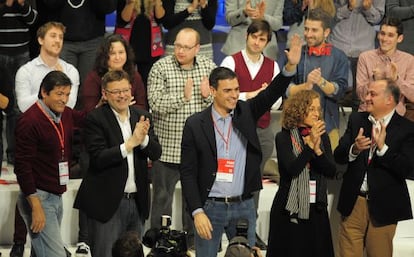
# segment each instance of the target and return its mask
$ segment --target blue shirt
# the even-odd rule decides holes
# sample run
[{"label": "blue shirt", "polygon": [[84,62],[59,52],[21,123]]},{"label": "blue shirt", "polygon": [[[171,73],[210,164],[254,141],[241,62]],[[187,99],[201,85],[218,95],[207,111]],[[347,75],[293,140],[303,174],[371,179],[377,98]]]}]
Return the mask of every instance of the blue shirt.
[{"label": "blue shirt", "polygon": [[[221,158],[234,160],[235,162],[233,177],[232,182],[220,182],[216,180],[213,185],[209,194],[209,197],[224,197],[241,196],[243,192],[244,188],[245,172],[247,152],[247,140],[237,129],[232,126],[233,111],[226,117],[221,117],[214,108],[214,105],[212,108],[212,117],[215,124],[215,134],[217,153],[217,159]],[[225,140],[228,141],[228,149],[227,149]],[[225,138],[230,134],[229,139]],[[228,133],[230,127],[230,133]]]}]

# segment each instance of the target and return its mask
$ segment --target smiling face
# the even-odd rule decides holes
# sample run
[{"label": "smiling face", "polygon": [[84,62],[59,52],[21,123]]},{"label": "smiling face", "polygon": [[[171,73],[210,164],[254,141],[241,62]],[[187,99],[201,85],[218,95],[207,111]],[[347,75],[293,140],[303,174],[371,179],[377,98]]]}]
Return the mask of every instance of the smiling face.
[{"label": "smiling face", "polygon": [[54,87],[51,91],[47,92],[46,91],[42,89],[41,93],[42,95],[42,100],[48,108],[57,114],[59,113],[63,113],[64,110],[69,98],[71,87],[70,85],[63,85],[61,86],[59,85]]},{"label": "smiling face", "polygon": [[398,29],[394,26],[382,25],[377,37],[379,42],[380,48],[383,53],[387,55],[392,54],[396,51],[398,42],[399,44],[403,39],[403,35],[398,35],[397,30]]},{"label": "smiling face", "polygon": [[312,127],[314,123],[320,119],[321,113],[321,107],[319,98],[315,98],[312,100],[312,104],[309,107],[307,111],[307,113],[304,118],[302,126],[308,127]]},{"label": "smiling face", "polygon": [[102,89],[102,94],[104,98],[113,109],[117,112],[121,114],[124,114],[128,109],[130,104],[131,98],[131,86],[128,80],[127,79],[123,79],[119,81],[116,81],[108,82],[105,89]]},{"label": "smiling face", "polygon": [[220,115],[224,117],[234,109],[235,109],[240,93],[239,88],[239,84],[237,78],[231,79],[226,79],[218,81],[217,89],[210,87],[214,100],[213,104],[215,109]]},{"label": "smiling face", "polygon": [[323,26],[322,21],[318,21],[306,19],[304,26],[304,36],[308,47],[318,47],[322,45],[324,43],[330,32],[330,28],[324,29]]},{"label": "smiling face", "polygon": [[387,81],[383,80],[378,80],[373,82],[368,86],[368,90],[365,99],[366,107],[367,105],[366,111],[368,112],[377,119],[381,118],[391,111],[395,106],[391,93],[386,91],[387,85]]},{"label": "smiling face", "polygon": [[124,65],[125,65],[127,59],[127,55],[125,47],[122,43],[122,42],[117,41],[119,42],[112,42],[111,45],[108,58],[108,69],[111,70],[122,70]]},{"label": "smiling face", "polygon": [[51,27],[46,33],[44,37],[43,38],[39,37],[38,41],[41,47],[40,52],[41,50],[41,53],[55,57],[59,57],[60,54],[62,49],[64,33],[63,32],[60,28],[56,27]]}]

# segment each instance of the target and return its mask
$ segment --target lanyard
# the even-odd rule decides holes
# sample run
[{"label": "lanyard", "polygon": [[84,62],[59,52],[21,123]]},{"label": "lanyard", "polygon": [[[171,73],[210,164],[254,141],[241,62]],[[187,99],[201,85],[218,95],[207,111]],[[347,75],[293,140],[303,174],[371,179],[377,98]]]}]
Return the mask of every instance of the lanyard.
[{"label": "lanyard", "polygon": [[226,151],[228,154],[229,146],[230,139],[232,127],[232,122],[230,122],[230,123],[227,135],[227,141],[224,136],[224,133],[221,132],[216,123],[213,116],[212,114],[213,123],[216,130],[225,143],[226,147]]},{"label": "lanyard", "polygon": [[48,119],[54,128],[58,136],[61,148],[62,158],[63,161],[64,159],[64,130],[63,123],[62,121],[58,123],[59,127],[59,130],[56,124],[45,111],[41,105],[37,102],[37,105],[43,113]]}]

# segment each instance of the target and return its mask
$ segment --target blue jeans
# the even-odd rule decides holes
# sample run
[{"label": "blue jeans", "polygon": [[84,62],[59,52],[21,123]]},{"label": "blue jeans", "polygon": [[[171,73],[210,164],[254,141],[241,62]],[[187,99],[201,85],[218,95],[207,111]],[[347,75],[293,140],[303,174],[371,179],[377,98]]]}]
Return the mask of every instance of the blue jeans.
[{"label": "blue jeans", "polygon": [[237,235],[236,230],[237,221],[241,218],[247,219],[249,223],[248,232],[248,239],[250,247],[255,245],[255,238],[256,216],[255,206],[253,198],[237,203],[227,203],[211,200],[207,200],[203,208],[204,211],[210,220],[213,228],[211,241],[200,238],[196,232],[195,242],[196,250],[196,256],[211,257],[216,257],[224,230],[229,240]]},{"label": "blue jeans", "polygon": [[62,221],[63,211],[62,199],[60,195],[57,195],[44,191],[38,189],[37,192],[38,196],[41,201],[45,216],[46,222],[44,229],[39,233],[34,233],[29,229],[32,222],[32,210],[26,197],[20,192],[17,204],[31,238],[32,245],[37,257],[66,257],[64,246],[61,236],[60,226]]},{"label": "blue jeans", "polygon": [[144,226],[144,221],[138,211],[136,204],[135,199],[129,199],[123,198],[117,210],[111,219],[107,222],[103,223],[88,216],[87,222],[88,226],[88,237],[91,249],[91,255],[98,257],[112,257],[112,253],[111,250],[114,242],[124,233],[128,231],[136,231],[142,239]]}]

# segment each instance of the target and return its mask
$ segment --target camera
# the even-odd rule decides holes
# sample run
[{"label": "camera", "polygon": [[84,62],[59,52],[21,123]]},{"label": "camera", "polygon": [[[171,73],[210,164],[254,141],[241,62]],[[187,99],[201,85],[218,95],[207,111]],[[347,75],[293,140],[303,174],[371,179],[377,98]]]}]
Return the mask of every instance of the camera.
[{"label": "camera", "polygon": [[183,231],[172,230],[170,229],[171,223],[171,216],[165,215],[161,215],[161,228],[159,229],[154,228],[147,230],[143,238],[143,244],[151,249],[151,253],[146,256],[151,257],[187,257],[187,249],[187,232]]},{"label": "camera", "polygon": [[252,253],[254,257],[258,257],[258,253],[253,249],[250,246],[248,242],[247,236],[248,226],[249,224],[247,219],[239,219],[236,225],[236,236],[231,239],[228,246],[224,257],[250,257]]}]

